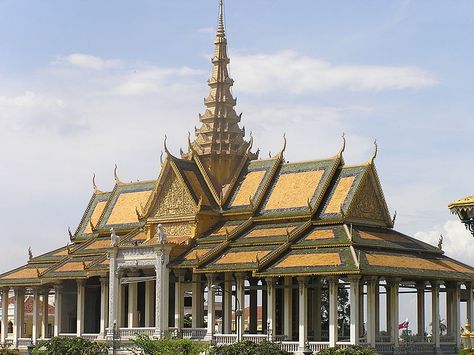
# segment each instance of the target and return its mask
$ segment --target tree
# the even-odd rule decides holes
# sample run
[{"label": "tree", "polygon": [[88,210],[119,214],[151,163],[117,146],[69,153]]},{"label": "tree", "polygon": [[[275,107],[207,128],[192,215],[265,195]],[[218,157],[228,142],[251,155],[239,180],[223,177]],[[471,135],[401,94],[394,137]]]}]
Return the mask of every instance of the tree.
[{"label": "tree", "polygon": [[[338,324],[339,334],[349,334],[350,328],[350,309],[349,294],[348,290],[344,287],[338,287]],[[321,282],[323,287],[321,293],[321,328],[327,330],[329,329],[329,294],[328,283],[326,279]]]},{"label": "tree", "polygon": [[66,338],[53,337],[49,340],[43,340],[38,343],[33,350],[33,354],[56,355],[108,355],[108,349],[106,345],[90,341],[80,337]]}]

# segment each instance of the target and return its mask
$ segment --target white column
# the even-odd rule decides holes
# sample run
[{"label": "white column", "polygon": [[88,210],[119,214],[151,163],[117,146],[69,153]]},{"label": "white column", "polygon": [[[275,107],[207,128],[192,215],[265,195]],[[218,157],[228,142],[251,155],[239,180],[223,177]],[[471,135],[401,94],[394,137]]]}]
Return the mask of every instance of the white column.
[{"label": "white column", "polygon": [[[266,278],[267,288],[267,305],[268,309],[267,316],[267,324],[269,328],[267,329],[268,333],[273,340],[276,334],[276,297],[275,280],[272,278]],[[261,320],[264,321],[266,320]]]},{"label": "white column", "polygon": [[[375,334],[376,324],[375,326],[376,318],[376,304],[375,299],[376,295],[375,288],[376,282],[375,284],[376,279],[369,279],[367,283],[367,344],[372,347],[375,347]],[[398,326],[397,329],[398,332]]]},{"label": "white column", "polygon": [[391,317],[391,299],[390,286],[387,282],[385,285],[386,293],[386,320],[387,330],[387,334],[390,335],[392,334],[392,330],[391,328],[392,324]]},{"label": "white column", "polygon": [[202,327],[203,316],[202,309],[203,300],[202,293],[201,275],[194,273],[192,276],[192,328],[198,328]]},{"label": "white column", "polygon": [[338,308],[337,310],[338,304],[338,278],[328,278],[329,288],[329,347],[335,347],[338,339]]},{"label": "white column", "polygon": [[284,279],[284,298],[283,296],[284,302],[283,316],[284,324],[284,333],[287,337],[288,341],[292,339],[292,277],[287,275]]},{"label": "white column", "polygon": [[109,286],[108,309],[108,328],[106,338],[109,339],[113,339],[114,335],[114,327],[118,329],[120,326],[119,320],[120,304],[120,288],[121,288],[119,276],[119,271],[117,265],[116,259],[118,248],[114,247],[109,253],[108,257],[109,259]]},{"label": "white column", "polygon": [[432,342],[435,346],[435,350],[439,351],[440,347],[440,332],[439,325],[440,321],[439,314],[439,288],[440,284],[436,281],[432,282],[431,281],[432,295]]},{"label": "white column", "polygon": [[169,324],[168,319],[169,321],[169,270],[167,266],[169,262],[169,254],[172,246],[168,243],[164,242],[157,247],[157,258],[155,267],[156,275],[155,318],[155,328],[154,337],[162,338],[168,330]]},{"label": "white column", "polygon": [[23,329],[24,311],[24,289],[20,288],[16,288],[15,291],[14,317],[13,341],[13,347],[17,349],[18,343],[18,339],[23,337],[22,331]]},{"label": "white column", "polygon": [[128,286],[128,328],[133,328],[137,327],[138,323],[137,310],[138,287],[138,283],[129,283]]},{"label": "white column", "polygon": [[304,350],[307,339],[307,320],[308,322],[307,315],[307,287],[306,285],[308,281],[306,277],[297,277],[298,283],[299,321],[298,331],[299,331],[298,351],[301,352]]},{"label": "white column", "polygon": [[359,345],[359,339],[360,331],[359,327],[360,325],[359,316],[360,294],[360,278],[359,276],[349,277],[350,283],[350,343],[354,345]]},{"label": "white column", "polygon": [[424,336],[425,328],[425,297],[424,293],[425,289],[425,283],[418,283],[416,284],[417,294],[417,330],[418,336]]},{"label": "white column", "polygon": [[391,281],[390,288],[391,310],[391,331],[392,331],[391,335],[393,343],[395,348],[399,346],[399,331],[398,327],[399,323],[399,294],[398,296],[399,289],[399,285],[400,279],[396,279]]},{"label": "white column", "polygon": [[[236,288],[237,306],[242,312],[245,310],[245,274],[241,273],[237,273],[236,276]],[[240,319],[241,321],[239,327],[240,327],[240,335],[244,334],[244,329],[245,323],[242,316]],[[236,326],[236,330],[237,328],[238,326]]]},{"label": "white column", "polygon": [[176,276],[175,287],[175,328],[181,330],[184,326],[184,273],[180,270],[175,272]]},{"label": "white column", "polygon": [[211,340],[214,334],[215,320],[215,291],[214,287],[215,275],[211,274],[206,275],[207,279],[208,292],[207,307],[208,308],[207,313],[207,331],[206,338]]},{"label": "white column", "polygon": [[232,273],[225,273],[224,286],[223,299],[224,311],[223,309],[224,319],[224,323],[223,330],[224,334],[232,334]]},{"label": "white column", "polygon": [[152,281],[146,281],[145,284],[145,327],[152,327],[153,321],[153,303],[154,301],[153,296],[153,292],[154,282]]},{"label": "white column", "polygon": [[77,336],[80,337],[84,332],[84,321],[85,293],[85,280],[76,280],[77,282],[77,327],[76,332],[77,330]]},{"label": "white column", "polygon": [[257,295],[257,285],[258,281],[254,278],[250,278],[249,281],[250,288],[249,291],[249,322],[248,329],[250,334],[257,334],[258,313],[257,306],[258,308]]},{"label": "white column", "polygon": [[41,328],[41,339],[46,339],[48,334],[47,333],[48,329],[49,313],[49,306],[48,308],[49,302],[49,289],[43,289],[42,296],[42,307]]},{"label": "white column", "polygon": [[109,284],[109,279],[107,278],[100,278],[100,283],[101,287],[100,292],[100,305],[101,303],[100,310],[100,338],[104,338],[106,335],[106,329],[108,322],[107,323],[108,307],[108,300],[109,290],[108,292]]},{"label": "white column", "polygon": [[466,288],[467,298],[466,303],[467,323],[471,325],[471,329],[472,329],[473,323],[473,285],[472,283],[467,283],[465,284]]},{"label": "white column", "polygon": [[1,340],[1,344],[5,344],[8,337],[8,306],[9,292],[9,288],[7,287],[3,287],[2,290],[2,325]]},{"label": "white column", "polygon": [[39,308],[40,292],[37,288],[33,288],[33,301],[32,328],[32,344],[36,344],[38,337],[39,339],[38,333],[39,313]]},{"label": "white column", "polygon": [[460,321],[460,285],[459,283],[455,283],[453,293],[453,334],[455,337],[456,344],[456,348],[459,349],[461,348],[461,334],[460,330],[461,326]]},{"label": "white column", "polygon": [[55,305],[54,324],[54,335],[55,337],[59,336],[61,329],[61,324],[62,320],[61,318],[62,312],[61,307],[62,309],[62,285],[58,284],[57,284],[55,285],[54,286],[55,298],[55,302],[54,307]]}]

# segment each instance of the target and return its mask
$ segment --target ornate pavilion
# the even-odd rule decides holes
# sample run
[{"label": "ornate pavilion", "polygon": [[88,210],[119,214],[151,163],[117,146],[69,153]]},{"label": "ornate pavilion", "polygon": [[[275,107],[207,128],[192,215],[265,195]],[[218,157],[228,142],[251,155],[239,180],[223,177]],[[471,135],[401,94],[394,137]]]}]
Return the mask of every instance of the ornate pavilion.
[{"label": "ornate pavilion", "polygon": [[[396,353],[399,343],[399,288],[411,289],[417,300],[417,327],[414,331],[417,353],[449,352],[460,345],[460,312],[461,290],[467,300],[468,322],[472,323],[474,268],[448,258],[440,249],[393,230],[395,218],[390,216],[374,163],[376,153],[364,164],[348,166],[343,163],[344,144],[338,153],[326,159],[292,163],[284,160],[285,145],[275,157],[261,159],[252,150],[253,137],[247,139],[239,124],[241,117],[234,109],[236,102],[231,92],[232,82],[227,67],[229,62],[221,1],[211,76],[208,82],[210,89],[194,140],[189,139],[189,148],[178,157],[172,155],[165,146],[166,156],[157,180],[124,183],[115,175],[116,184],[112,191],[100,191],[96,186],[78,227],[66,245],[43,255],[31,257],[27,264],[0,275],[3,300],[12,288],[16,294],[12,334],[1,333],[0,341],[20,348],[47,336],[47,319],[39,316],[40,301],[55,295],[54,336],[78,336],[107,341],[117,336],[123,341],[141,332],[159,338],[168,334],[229,344],[240,339],[279,341],[283,349],[301,353],[306,346],[315,351],[332,346],[365,343],[386,354]],[[342,289],[349,293],[349,333],[344,333],[338,323],[341,312],[337,303]],[[432,324],[440,324],[440,293],[446,293],[447,334],[424,331]],[[33,322],[31,334],[24,333],[24,295],[33,296]],[[184,327],[185,303],[191,303],[191,327]],[[8,303],[3,302],[2,330],[8,328]],[[223,326],[216,331],[216,305],[219,301],[222,308],[219,318]],[[238,315],[249,306],[249,320],[246,325]],[[429,317],[425,314],[425,299],[431,299]],[[386,326],[381,330],[381,312],[385,312]],[[257,309],[263,319],[257,327]],[[328,301],[322,308],[323,293]]]}]

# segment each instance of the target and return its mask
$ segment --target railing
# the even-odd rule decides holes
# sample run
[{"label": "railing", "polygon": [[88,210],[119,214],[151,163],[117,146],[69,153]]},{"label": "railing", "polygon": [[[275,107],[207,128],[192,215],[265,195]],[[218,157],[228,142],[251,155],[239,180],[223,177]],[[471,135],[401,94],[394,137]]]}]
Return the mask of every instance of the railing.
[{"label": "railing", "polygon": [[64,338],[72,338],[77,337],[77,333],[61,333],[60,332],[59,337]]},{"label": "railing", "polygon": [[279,343],[280,348],[285,351],[290,352],[296,352],[298,351],[299,343],[297,342],[292,342],[287,341]]},{"label": "railing", "polygon": [[18,348],[22,347],[26,347],[32,344],[32,339],[30,338],[19,338],[18,341],[17,346]]},{"label": "railing", "polygon": [[265,334],[243,334],[243,339],[246,340],[256,343],[261,343],[261,342],[269,339],[269,336]]},{"label": "railing", "polygon": [[391,342],[377,342],[375,345],[375,350],[379,353],[387,353],[392,354],[394,349],[394,344]]},{"label": "railing", "polygon": [[443,343],[454,343],[456,342],[455,337],[456,336],[448,335],[443,335],[441,336],[440,337],[440,342]]},{"label": "railing", "polygon": [[237,335],[235,334],[215,334],[214,336],[214,340],[217,345],[225,345],[232,344],[236,342],[237,342]]},{"label": "railing", "polygon": [[156,328],[120,328],[118,332],[120,338],[124,339],[128,339],[136,337],[139,334],[147,335],[149,336],[153,336],[155,329]]},{"label": "railing", "polygon": [[182,337],[188,339],[203,339],[205,336],[207,332],[207,328],[182,328],[181,333],[182,333]]},{"label": "railing", "polygon": [[376,343],[391,343],[392,341],[392,337],[389,335],[379,335],[374,339],[376,339]]},{"label": "railing", "polygon": [[318,352],[324,349],[330,348],[329,347],[329,342],[309,342],[309,348],[314,352]]},{"label": "railing", "polygon": [[98,339],[99,338],[99,334],[82,334],[81,337],[85,339],[90,341],[94,341]]}]

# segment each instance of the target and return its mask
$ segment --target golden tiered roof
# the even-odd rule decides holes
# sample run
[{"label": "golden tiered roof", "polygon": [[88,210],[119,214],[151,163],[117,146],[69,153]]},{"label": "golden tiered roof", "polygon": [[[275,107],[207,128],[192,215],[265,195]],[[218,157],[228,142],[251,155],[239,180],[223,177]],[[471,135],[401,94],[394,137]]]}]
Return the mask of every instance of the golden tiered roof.
[{"label": "golden tiered roof", "polygon": [[382,277],[396,276],[406,280],[439,279],[458,281],[474,281],[474,269],[445,256],[442,250],[395,231],[374,163],[375,155],[364,164],[347,166],[342,158],[345,144],[335,156],[326,159],[302,162],[286,162],[283,155],[286,143],[280,153],[270,159],[259,159],[250,152],[251,143],[244,140],[244,131],[238,125],[241,117],[234,112],[235,101],[230,90],[233,83],[229,76],[227,66],[229,62],[221,0],[209,96],[205,101],[206,111],[200,118],[202,126],[196,130],[196,139],[190,143],[189,151],[179,159],[168,152],[157,180],[123,183],[118,178],[111,192],[100,192],[96,187],[75,233],[70,235],[70,243],[58,249],[30,259],[27,264],[0,276],[0,285],[39,285],[62,279],[76,279],[107,275],[109,271],[107,254],[111,247],[110,234],[111,227],[120,237],[119,248],[151,248],[157,241],[155,237],[158,223],[162,225],[172,247],[170,269],[192,269],[195,273],[245,271],[257,277],[291,275],[374,275]]}]

